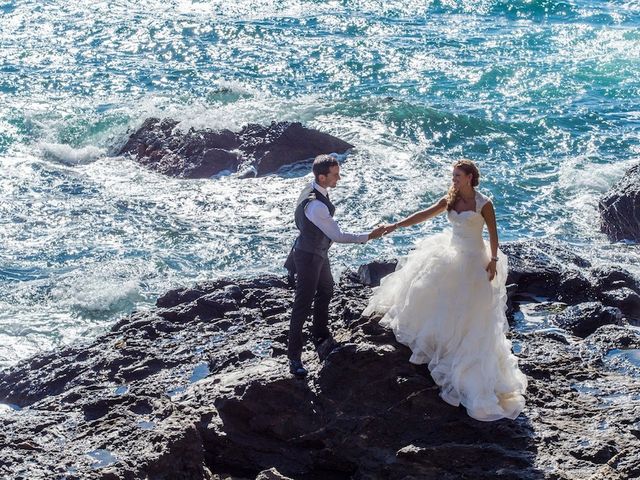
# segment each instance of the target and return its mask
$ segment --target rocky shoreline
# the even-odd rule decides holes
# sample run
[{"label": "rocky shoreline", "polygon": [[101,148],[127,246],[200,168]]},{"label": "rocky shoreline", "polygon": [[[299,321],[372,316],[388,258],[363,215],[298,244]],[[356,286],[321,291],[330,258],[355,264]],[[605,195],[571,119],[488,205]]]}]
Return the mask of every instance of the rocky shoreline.
[{"label": "rocky shoreline", "polygon": [[637,362],[640,332],[635,326],[633,303],[618,303],[622,292],[638,295],[638,282],[625,272],[592,267],[558,243],[527,242],[504,245],[511,265],[512,319],[524,301],[548,311],[553,328],[511,330],[510,337],[529,382],[526,409],[518,419],[484,423],[469,418],[463,410],[442,402],[426,368],[408,364],[409,353],[375,318],[361,317],[373,284],[391,267],[382,261],[342,276],[331,306],[332,327],[342,346],[321,363],[308,341],[303,357],[311,373],[305,381],[288,375],[285,345],[292,291],[284,278],[274,276],[214,281],[165,293],[152,311],[135,313],[114,324],[111,331],[92,342],[33,357],[0,373],[0,399],[6,406],[0,416],[0,476],[15,479],[254,479],[283,478],[306,479],[564,479],[581,478],[624,479],[640,477],[640,369]]}]

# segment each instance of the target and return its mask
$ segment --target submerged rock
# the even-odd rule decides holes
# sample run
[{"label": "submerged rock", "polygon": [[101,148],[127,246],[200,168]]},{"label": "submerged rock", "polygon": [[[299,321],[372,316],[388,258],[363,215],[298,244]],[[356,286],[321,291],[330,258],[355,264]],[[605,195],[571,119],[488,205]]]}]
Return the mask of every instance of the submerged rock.
[{"label": "submerged rock", "polygon": [[613,241],[627,240],[640,241],[640,164],[628,169],[623,178],[599,201],[599,209],[601,217],[601,231],[606,234]]},{"label": "submerged rock", "polygon": [[354,146],[328,134],[304,127],[301,123],[280,122],[265,126],[250,124],[237,133],[229,130],[216,131],[208,129],[181,131],[178,122],[172,119],[148,118],[138,130],[131,135],[128,141],[117,154],[122,155],[131,155],[139,162],[152,170],[171,176],[182,178],[208,178],[224,172],[238,173],[244,176],[260,176],[275,172],[283,166],[312,158],[320,154],[337,153],[344,153]]},{"label": "submerged rock", "polygon": [[22,409],[0,412],[0,475],[4,478],[128,479],[297,478],[320,479],[470,479],[636,478],[640,473],[638,424],[640,389],[636,372],[623,366],[640,346],[640,333],[624,326],[604,325],[584,339],[556,332],[510,333],[519,351],[521,367],[529,379],[526,410],[516,421],[478,422],[442,401],[426,367],[409,364],[410,352],[374,319],[360,316],[372,291],[349,276],[338,286],[331,307],[332,329],[341,345],[322,363],[308,340],[302,357],[311,374],[304,381],[291,377],[287,369],[286,334],[293,293],[283,278],[268,276],[247,280],[220,280],[170,292],[159,299],[157,309],[128,316],[95,342],[36,356],[0,373],[0,401]]}]

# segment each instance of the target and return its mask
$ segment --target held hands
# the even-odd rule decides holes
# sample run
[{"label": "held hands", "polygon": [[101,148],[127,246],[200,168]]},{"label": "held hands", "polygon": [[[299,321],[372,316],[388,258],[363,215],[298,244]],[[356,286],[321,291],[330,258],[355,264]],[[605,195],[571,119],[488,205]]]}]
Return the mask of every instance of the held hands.
[{"label": "held hands", "polygon": [[392,232],[398,227],[394,224],[384,224],[378,226],[369,234],[368,239],[370,240],[379,238],[382,236]]},{"label": "held hands", "polygon": [[398,227],[398,225],[396,224],[388,224],[382,226],[385,228],[384,235],[394,232]]},{"label": "held hands", "polygon": [[370,240],[380,238],[385,232],[385,226],[381,225],[374,229],[369,233],[368,238]]}]

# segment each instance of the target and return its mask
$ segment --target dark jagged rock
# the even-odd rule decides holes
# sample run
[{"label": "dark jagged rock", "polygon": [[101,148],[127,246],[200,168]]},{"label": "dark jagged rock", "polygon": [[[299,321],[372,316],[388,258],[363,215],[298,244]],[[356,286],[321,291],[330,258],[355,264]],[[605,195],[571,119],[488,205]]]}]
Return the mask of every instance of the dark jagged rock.
[{"label": "dark jagged rock", "polygon": [[626,287],[616,289],[602,292],[601,297],[602,301],[607,305],[617,308],[626,313],[627,316],[632,322],[637,324],[640,320],[640,295],[634,291]]},{"label": "dark jagged rock", "polygon": [[612,324],[617,325],[623,324],[621,310],[615,307],[606,307],[598,302],[586,302],[576,305],[570,306],[561,313],[555,316],[554,320],[559,326],[577,336],[584,338],[597,330],[600,326]]},{"label": "dark jagged rock", "polygon": [[132,134],[127,142],[117,154],[133,156],[142,164],[158,172],[171,176],[183,178],[209,178],[224,171],[237,172],[252,176],[260,176],[275,172],[282,167],[326,153],[344,153],[354,146],[328,134],[304,127],[301,123],[280,122],[265,126],[250,124],[237,133],[228,130],[214,131],[209,129],[181,131],[178,122],[172,119],[148,118],[138,130]]},{"label": "dark jagged rock", "polygon": [[136,313],[117,323],[112,330],[90,344],[36,356],[0,373],[0,400],[21,410],[0,412],[0,478],[133,479],[251,479],[282,478],[329,479],[485,479],[636,478],[640,473],[638,427],[640,404],[629,400],[640,396],[640,368],[628,360],[640,346],[640,333],[625,326],[603,325],[583,340],[561,332],[510,333],[519,350],[520,364],[530,381],[525,412],[515,421],[478,422],[442,401],[426,367],[408,364],[409,351],[373,318],[361,317],[372,289],[345,275],[346,284],[339,285],[331,305],[332,330],[341,345],[322,363],[308,340],[302,357],[310,373],[305,381],[289,376],[286,355],[288,311],[293,295],[284,278],[260,277],[252,280],[216,281],[166,293],[155,310]]},{"label": "dark jagged rock", "polygon": [[631,274],[618,266],[614,267],[610,266],[599,266],[594,268],[589,272],[596,291],[605,291],[613,289],[625,287],[635,291],[640,289],[638,282]]},{"label": "dark jagged rock", "polygon": [[239,148],[245,155],[247,164],[255,166],[258,176],[274,172],[284,165],[289,165],[299,161],[312,158],[320,154],[334,153],[343,153],[352,148],[352,145],[328,134],[304,127],[301,123],[275,122],[268,127],[252,124],[246,126],[237,134],[241,142]]},{"label": "dark jagged rock", "polygon": [[525,295],[539,296],[570,304],[598,301],[607,306],[619,308],[628,319],[636,319],[640,317],[636,296],[640,301],[640,287],[636,279],[628,272],[618,267],[592,267],[588,261],[572,252],[569,246],[556,241],[545,239],[506,243],[500,247],[508,255],[509,269],[507,284],[515,284],[514,297]]},{"label": "dark jagged rock", "polygon": [[376,261],[360,266],[357,273],[359,283],[369,286],[379,286],[382,278],[391,273],[394,272],[397,266],[397,260],[379,260],[381,261]]},{"label": "dark jagged rock", "polygon": [[591,284],[585,274],[591,266],[589,262],[575,254],[565,245],[549,240],[531,240],[504,244],[500,248],[508,255],[509,263],[509,270],[507,284],[518,284],[518,290],[532,294],[574,302],[588,300],[590,292]]},{"label": "dark jagged rock", "polygon": [[624,176],[599,202],[599,209],[601,217],[601,231],[606,234],[613,241],[627,240],[640,241],[640,165],[636,165],[627,171]]}]

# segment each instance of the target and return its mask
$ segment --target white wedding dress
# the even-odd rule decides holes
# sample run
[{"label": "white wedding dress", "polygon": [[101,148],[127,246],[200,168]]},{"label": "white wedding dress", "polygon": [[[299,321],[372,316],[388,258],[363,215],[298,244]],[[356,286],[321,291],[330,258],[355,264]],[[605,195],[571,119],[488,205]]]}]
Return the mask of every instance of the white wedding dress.
[{"label": "white wedding dress", "polygon": [[395,272],[384,278],[374,293],[364,314],[384,314],[380,324],[392,328],[398,341],[411,349],[410,363],[427,364],[433,378],[440,388],[440,396],[448,403],[455,406],[462,404],[472,418],[483,421],[491,421],[503,418],[515,419],[523,409],[527,380],[518,367],[516,358],[511,352],[511,343],[505,336],[508,326],[506,318],[506,294],[507,258],[502,252],[498,252],[497,275],[490,283],[485,269],[490,260],[490,250],[482,235],[484,219],[480,212],[489,199],[476,191],[476,210],[457,213],[454,209],[447,213],[452,230],[423,239],[409,255],[400,261]]}]

